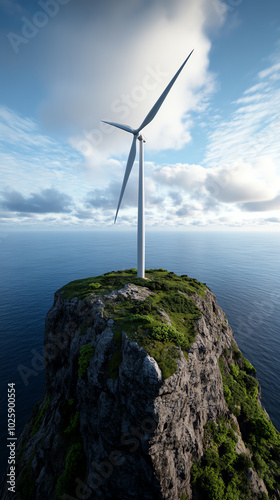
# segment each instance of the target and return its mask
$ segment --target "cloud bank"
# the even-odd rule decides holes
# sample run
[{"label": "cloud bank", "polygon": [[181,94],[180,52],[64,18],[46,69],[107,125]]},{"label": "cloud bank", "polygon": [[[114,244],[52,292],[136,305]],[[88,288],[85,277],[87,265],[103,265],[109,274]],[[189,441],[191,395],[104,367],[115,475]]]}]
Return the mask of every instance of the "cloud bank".
[{"label": "cloud bank", "polygon": [[[43,223],[84,226],[92,224],[109,225],[113,222],[131,138],[123,132],[101,124],[101,119],[125,122],[134,127],[140,124],[188,53],[194,48],[194,52],[176,83],[176,92],[171,92],[155,119],[145,130],[148,154],[169,149],[180,150],[192,140],[194,121],[212,112],[211,123],[205,155],[198,164],[179,163],[159,164],[147,161],[145,165],[147,222],[151,226],[185,227],[266,225],[278,224],[280,204],[279,140],[280,70],[279,55],[255,76],[253,83],[232,105],[232,112],[226,117],[217,116],[210,105],[211,96],[217,89],[216,77],[209,70],[211,43],[210,32],[219,28],[225,20],[226,5],[218,0],[173,0],[128,0],[96,2],[68,2],[63,9],[28,47],[29,51],[22,55],[21,63],[28,70],[35,61],[37,76],[44,88],[44,98],[39,107],[41,130],[34,118],[22,117],[8,108],[0,107],[0,161],[2,180],[0,207],[3,220],[19,222],[17,217],[30,219],[29,224]],[[119,215],[120,224],[134,225],[136,218],[138,172],[135,164]],[[13,15],[20,15],[15,1],[2,0],[2,6]],[[59,131],[61,140],[51,138]]]},{"label": "cloud bank", "polygon": [[65,213],[70,212],[70,206],[72,205],[72,201],[71,197],[53,188],[51,189],[45,189],[40,193],[32,193],[30,197],[25,198],[17,191],[4,191],[0,193],[3,199],[0,203],[1,208],[5,209],[12,212],[40,214],[49,213]]},{"label": "cloud bank", "polygon": [[99,3],[84,1],[82,10],[75,2],[67,6],[66,14],[61,18],[57,17],[46,33],[48,50],[41,71],[50,93],[41,107],[41,116],[45,124],[51,129],[64,128],[72,132],[71,144],[84,154],[87,160],[94,165],[102,159],[127,153],[128,140],[123,133],[101,125],[101,119],[127,123],[134,127],[140,124],[171,78],[191,50],[196,50],[176,83],[176,92],[171,92],[154,122],[147,127],[148,140],[147,147],[158,151],[165,149],[180,149],[191,140],[192,112],[204,109],[214,86],[214,79],[209,70],[209,54],[211,45],[207,30],[221,25],[222,21],[215,4],[206,0],[193,0],[157,1],[121,0],[117,2],[107,0]]}]

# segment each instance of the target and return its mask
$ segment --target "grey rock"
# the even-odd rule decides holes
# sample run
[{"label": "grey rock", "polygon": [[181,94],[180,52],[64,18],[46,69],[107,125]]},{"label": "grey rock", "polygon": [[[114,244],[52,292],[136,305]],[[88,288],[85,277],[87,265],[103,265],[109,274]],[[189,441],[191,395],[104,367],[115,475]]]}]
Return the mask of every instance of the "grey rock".
[{"label": "grey rock", "polygon": [[261,494],[264,493],[268,496],[268,492],[263,481],[252,468],[249,468],[248,475],[248,477],[253,494],[253,498],[261,498]]},{"label": "grey rock", "polygon": [[[178,347],[178,368],[172,376],[164,381],[158,363],[123,332],[121,350],[122,358],[117,379],[109,378],[109,360],[116,347],[112,329],[114,321],[105,321],[106,297],[102,300],[94,296],[84,301],[63,299],[61,294],[56,294],[54,304],[47,316],[45,337],[46,383],[45,395],[34,415],[26,425],[18,444],[18,450],[23,447],[18,465],[18,479],[28,466],[34,481],[34,490],[29,500],[56,499],[56,483],[64,470],[66,453],[61,428],[63,418],[63,403],[75,398],[79,415],[79,429],[87,462],[87,485],[80,477],[76,478],[77,491],[84,491],[86,499],[152,499],[179,500],[183,492],[191,499],[190,471],[194,461],[201,458],[203,451],[204,424],[228,412],[223,393],[222,379],[218,362],[224,348],[229,348],[234,339],[233,333],[213,293],[207,290],[205,300],[197,295],[191,297],[201,311],[201,317],[194,322],[197,334],[186,359]],[[143,300],[152,293],[146,288],[127,284],[124,288],[109,295],[110,300],[117,300],[121,296],[135,300]],[[94,353],[84,378],[78,377],[78,363],[81,347],[84,343],[94,346]],[[266,491],[263,481],[251,469],[248,475],[255,495]],[[32,420],[46,405],[47,397],[51,398],[50,404],[41,421],[37,432],[32,436]],[[236,448],[239,453],[247,452],[241,437]],[[2,500],[10,498],[2,485]],[[168,324],[171,320],[162,309],[162,314]],[[13,498],[19,500],[17,493]]]}]

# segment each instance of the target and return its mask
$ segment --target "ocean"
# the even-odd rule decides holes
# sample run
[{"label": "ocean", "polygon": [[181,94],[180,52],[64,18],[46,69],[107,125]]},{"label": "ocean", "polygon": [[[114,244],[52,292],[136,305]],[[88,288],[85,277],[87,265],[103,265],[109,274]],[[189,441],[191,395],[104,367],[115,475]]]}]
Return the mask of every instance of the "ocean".
[{"label": "ocean", "polygon": [[[69,281],[105,273],[109,271],[136,267],[136,230],[121,231],[115,226],[112,230],[80,232],[3,232],[0,238],[0,323],[1,353],[0,374],[1,402],[0,406],[1,450],[7,450],[7,383],[16,383],[16,436],[18,437],[30,415],[35,402],[41,398],[44,386],[44,372],[42,360],[45,316],[52,305],[54,292]],[[280,429],[280,234],[269,232],[224,232],[168,231],[160,232],[155,230],[146,232],[146,268],[164,268],[179,274],[186,274],[207,284],[217,297],[218,304],[224,309],[241,351],[255,366],[262,390],[262,402],[277,429]],[[1,453],[1,476],[7,466],[7,453]]]}]

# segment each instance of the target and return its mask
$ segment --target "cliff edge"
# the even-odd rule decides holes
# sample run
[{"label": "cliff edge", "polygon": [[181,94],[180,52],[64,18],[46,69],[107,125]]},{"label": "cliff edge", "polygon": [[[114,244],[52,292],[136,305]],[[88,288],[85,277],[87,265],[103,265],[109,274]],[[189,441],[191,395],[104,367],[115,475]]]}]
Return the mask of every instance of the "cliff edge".
[{"label": "cliff edge", "polygon": [[56,293],[54,303],[46,318],[45,347],[46,382],[44,396],[36,405],[17,445],[16,494],[7,491],[7,476],[2,483],[2,498],[19,500],[116,499],[167,499],[171,500],[198,499],[231,500],[250,499],[280,499],[280,437],[260,403],[260,390],[253,365],[241,355],[223,310],[217,304],[215,296],[205,285],[187,276],[179,276],[161,269],[147,271],[147,280],[138,278],[134,269],[71,282]]}]

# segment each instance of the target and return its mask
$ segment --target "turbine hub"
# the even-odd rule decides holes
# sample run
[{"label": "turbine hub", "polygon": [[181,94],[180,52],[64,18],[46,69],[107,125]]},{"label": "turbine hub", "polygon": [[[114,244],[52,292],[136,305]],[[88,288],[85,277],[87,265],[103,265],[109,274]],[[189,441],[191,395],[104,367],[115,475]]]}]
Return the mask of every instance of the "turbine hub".
[{"label": "turbine hub", "polygon": [[145,142],[146,142],[146,138],[141,134],[138,135],[138,140]]}]

